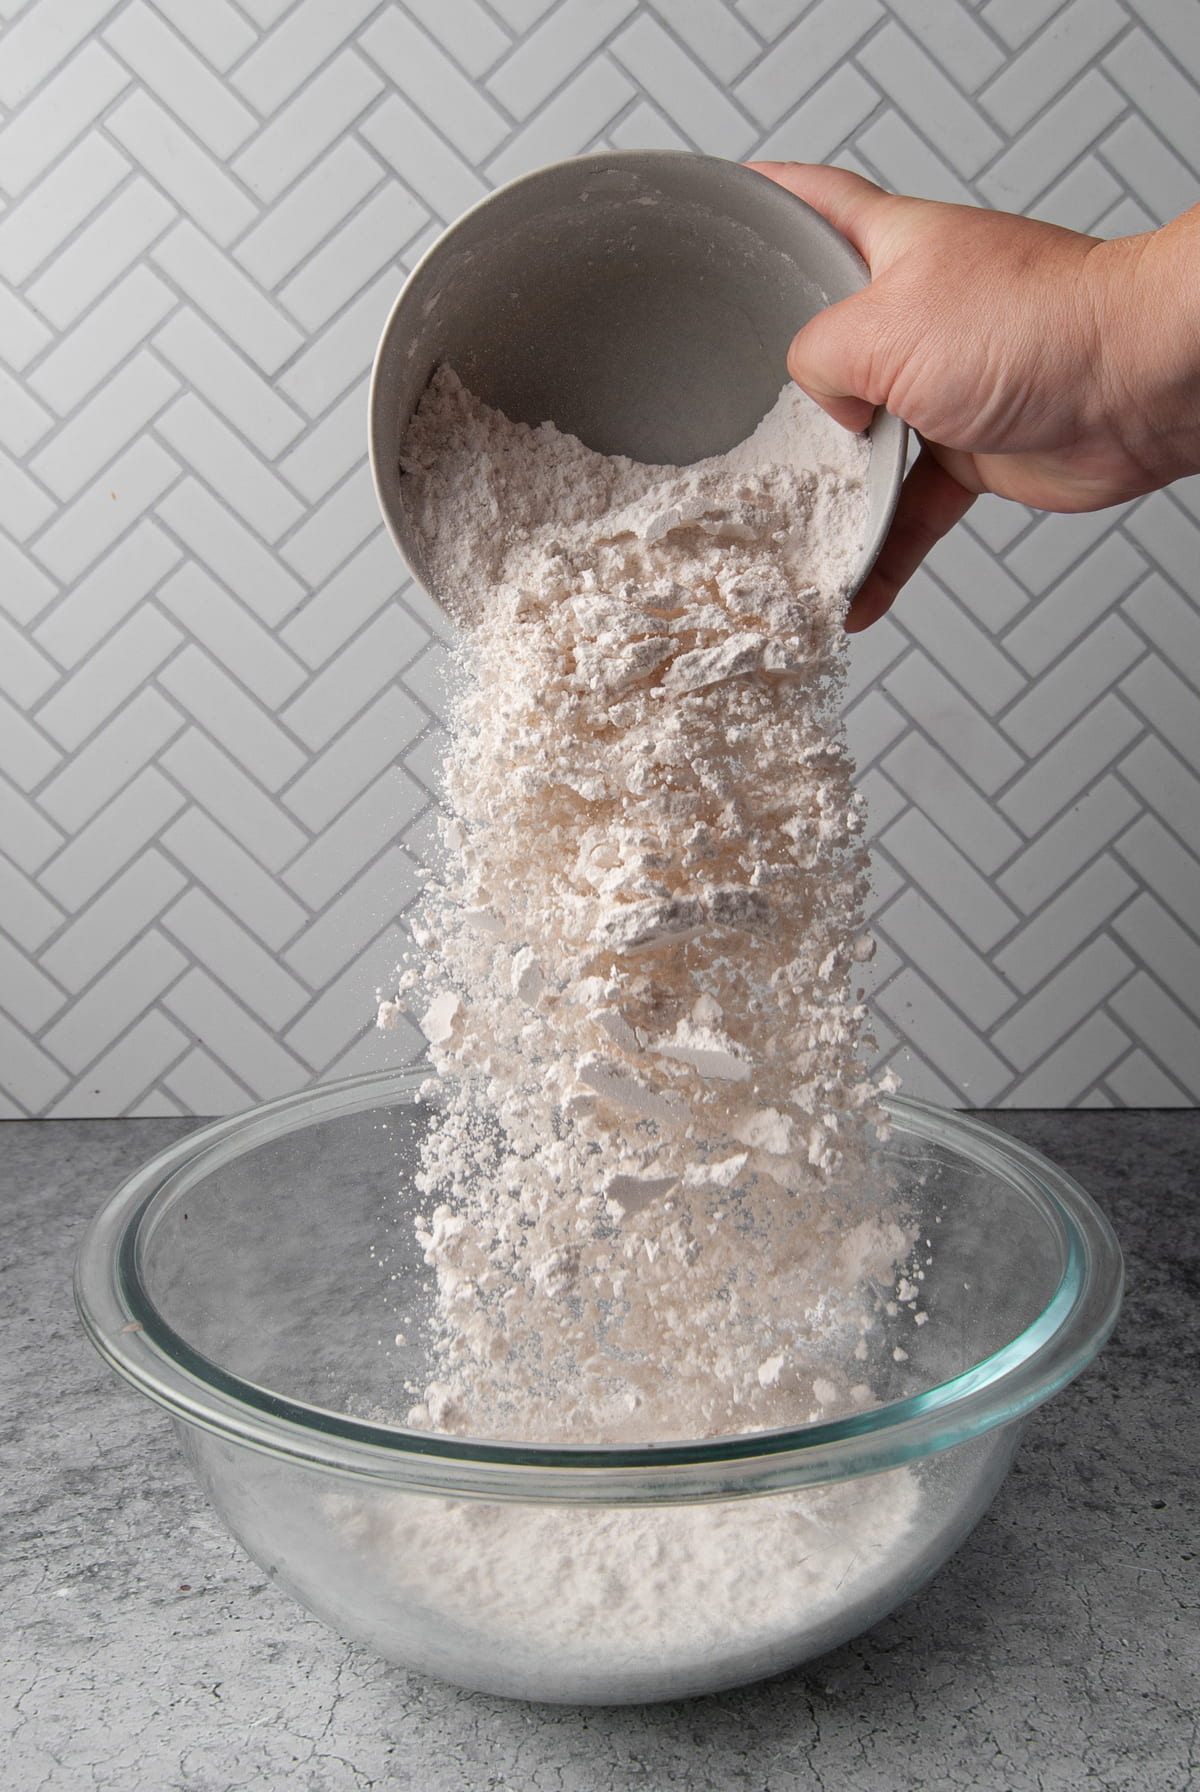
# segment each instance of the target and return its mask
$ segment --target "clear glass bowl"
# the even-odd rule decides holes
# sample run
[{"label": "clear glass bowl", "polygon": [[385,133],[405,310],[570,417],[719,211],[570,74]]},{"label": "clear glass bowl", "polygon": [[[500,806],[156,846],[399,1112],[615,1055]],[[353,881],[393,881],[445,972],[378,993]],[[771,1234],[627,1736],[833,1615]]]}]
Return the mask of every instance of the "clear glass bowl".
[{"label": "clear glass bowl", "polygon": [[1112,1328],[1121,1298],[1122,1258],[1110,1227],[1083,1190],[1041,1156],[977,1121],[906,1099],[890,1100],[894,1134],[879,1157],[931,1247],[919,1297],[925,1323],[901,1302],[889,1319],[885,1403],[829,1422],[713,1440],[624,1448],[539,1447],[415,1432],[396,1420],[429,1372],[409,1316],[428,1298],[429,1274],[413,1232],[424,1070],[416,1067],[325,1086],[204,1127],[147,1164],[106,1203],[82,1242],[75,1275],[78,1306],[91,1341],[121,1374],[171,1414],[195,1473],[246,1550],[316,1616],[386,1658],[489,1693],[568,1703],[625,1703],[691,1696],[768,1676],[832,1648],[868,1627],[927,1581],[979,1520],[1009,1467],[1026,1415],[1086,1366]]}]

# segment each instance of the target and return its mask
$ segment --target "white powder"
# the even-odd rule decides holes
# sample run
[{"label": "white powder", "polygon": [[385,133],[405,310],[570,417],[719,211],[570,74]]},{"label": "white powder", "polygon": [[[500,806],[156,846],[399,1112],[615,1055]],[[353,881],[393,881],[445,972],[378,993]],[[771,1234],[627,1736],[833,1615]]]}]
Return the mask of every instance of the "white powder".
[{"label": "white powder", "polygon": [[[411,1005],[430,1042],[437,1116],[424,1150],[422,1242],[437,1279],[434,1345],[439,1372],[408,1416],[417,1427],[568,1443],[701,1437],[790,1425],[870,1405],[876,1318],[912,1241],[871,1176],[871,1141],[883,1118],[864,1062],[866,1013],[854,979],[870,948],[861,926],[867,871],[862,810],[838,718],[847,583],[865,527],[867,450],[790,386],[752,437],[730,453],[682,470],[602,456],[553,428],[517,425],[476,401],[447,368],[434,379],[403,446],[404,494],[437,588],[465,629],[445,788],[444,860],[381,1022]],[[517,1554],[530,1568],[529,1611],[502,1620],[556,1647],[555,1624],[608,1604],[651,1653],[680,1618],[719,1631],[769,1629],[784,1610],[845,1597],[844,1581],[884,1555],[910,1524],[916,1484],[905,1470],[848,1488],[776,1496],[748,1520],[745,1503],[680,1512],[541,1510],[426,1502],[404,1519],[406,1572],[431,1591],[442,1553],[472,1562],[469,1608],[486,1630],[490,1565]],[[628,1604],[647,1555],[658,1565],[644,1603]],[[744,1539],[726,1575],[731,1524]]]},{"label": "white powder", "polygon": [[550,426],[530,430],[486,408],[446,369],[435,378],[404,444],[405,493],[437,585],[468,626],[446,780],[445,868],[417,927],[422,952],[399,979],[429,1038],[444,1108],[425,1153],[426,1251],[438,1274],[440,1375],[410,1416],[418,1426],[569,1441],[702,1436],[796,1422],[871,1400],[862,1370],[842,1375],[908,1242],[865,1173],[868,1138],[880,1115],[861,1057],[865,1014],[856,985],[866,872],[861,813],[835,707],[840,686],[846,578],[865,525],[866,449],[790,386],[753,436],[729,454],[679,470],[598,455]]},{"label": "white powder", "polygon": [[421,1646],[443,1638],[442,1671],[461,1681],[544,1697],[597,1697],[603,1702],[686,1693],[704,1686],[769,1674],[847,1635],[847,1614],[904,1581],[912,1556],[903,1545],[920,1497],[914,1476],[903,1468],[851,1482],[761,1498],[664,1508],[508,1505],[417,1496],[386,1500],[335,1495],[331,1501],[343,1538],[383,1572],[401,1610],[413,1612]]}]

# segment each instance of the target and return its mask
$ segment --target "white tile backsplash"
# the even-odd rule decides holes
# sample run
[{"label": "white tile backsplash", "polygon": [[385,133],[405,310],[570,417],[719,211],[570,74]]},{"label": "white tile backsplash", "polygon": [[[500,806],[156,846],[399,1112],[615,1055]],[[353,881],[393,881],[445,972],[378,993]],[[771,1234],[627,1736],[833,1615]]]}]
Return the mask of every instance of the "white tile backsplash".
[{"label": "white tile backsplash", "polygon": [[[216,1112],[388,1059],[371,1026],[374,986],[389,977],[438,778],[448,622],[408,578],[378,518],[366,465],[366,382],[379,332],[407,269],[447,223],[501,181],[548,160],[605,145],[835,160],[924,197],[1001,205],[1100,234],[1149,228],[1200,198],[1200,38],[1187,0],[367,0],[28,0],[0,45],[0,450],[0,1113]],[[852,643],[847,722],[872,810],[880,1047],[917,1092],[942,1101],[1175,1105],[1200,1098],[1200,503],[1187,486],[1100,514],[1046,517],[987,498],[936,551],[890,618]]]}]

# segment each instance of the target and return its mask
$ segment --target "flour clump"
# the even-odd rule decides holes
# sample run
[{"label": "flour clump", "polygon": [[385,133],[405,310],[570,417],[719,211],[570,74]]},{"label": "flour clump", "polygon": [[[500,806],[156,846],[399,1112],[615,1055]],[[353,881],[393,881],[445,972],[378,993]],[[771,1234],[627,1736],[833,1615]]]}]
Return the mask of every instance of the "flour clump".
[{"label": "flour clump", "polygon": [[436,1275],[435,1380],[416,1397],[408,1422],[423,1428],[560,1443],[704,1437],[801,1422],[873,1403],[862,1348],[911,1240],[871,1176],[871,1144],[883,1123],[857,978],[866,953],[864,816],[838,718],[847,587],[866,526],[867,441],[845,433],[791,386],[746,443],[688,468],[655,467],[597,453],[548,424],[532,429],[486,407],[445,367],[434,378],[403,443],[403,493],[435,587],[463,629],[446,772],[442,851],[382,1022],[407,1005],[429,1040],[434,1118],[423,1148],[421,1244]]},{"label": "flour clump", "polygon": [[[858,976],[872,948],[862,922],[868,871],[863,814],[838,716],[847,589],[866,525],[867,443],[839,429],[791,386],[746,443],[690,468],[657,467],[599,454],[547,424],[531,429],[487,408],[445,367],[433,379],[402,447],[403,492],[434,586],[461,627],[439,853],[380,1024],[407,1008],[423,1029],[432,1066],[418,1186],[426,1204],[417,1233],[435,1283],[428,1323],[429,1379],[410,1389],[406,1422],[417,1429],[556,1445],[627,1445],[710,1438],[853,1415],[895,1392],[900,1374],[886,1325],[914,1239],[872,1162],[884,1124]],[[924,1492],[904,1466],[844,1482],[686,1506],[463,1500],[393,1492],[329,1497],[341,1534],[423,1626],[441,1624],[455,1677],[527,1687],[546,1673],[575,1697],[641,1698],[648,1684],[687,1690],[771,1672],[842,1637],[901,1592]]]}]

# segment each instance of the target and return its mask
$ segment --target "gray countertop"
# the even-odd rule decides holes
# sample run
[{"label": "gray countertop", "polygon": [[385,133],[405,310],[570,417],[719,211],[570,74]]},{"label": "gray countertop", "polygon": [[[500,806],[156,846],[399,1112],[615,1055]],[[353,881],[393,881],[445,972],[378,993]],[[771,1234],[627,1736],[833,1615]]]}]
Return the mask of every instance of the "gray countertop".
[{"label": "gray countertop", "polygon": [[4,1198],[0,1366],[4,1387],[2,1785],[25,1792],[225,1792],[238,1786],[329,1792],[393,1785],[423,1792],[619,1792],[670,1787],[719,1792],[962,1792],[1182,1792],[1199,1783],[1200,1640],[1193,1491],[1200,1451],[1196,1333],[1200,1113],[1075,1112],[992,1116],[1075,1174],[1111,1216],[1128,1257],[1129,1289],[1119,1328],[1097,1365],[1032,1419],[1015,1467],[983,1522],[927,1590],[855,1642],[783,1678],[698,1701],[625,1709],[538,1707],[465,1692],[375,1660],[302,1613],[235,1545],[188,1476],[165,1417],[113,1375],[85,1342],[70,1301],[70,1265],[84,1222],[118,1181],[193,1124],[167,1120],[10,1122],[0,1127]]}]

